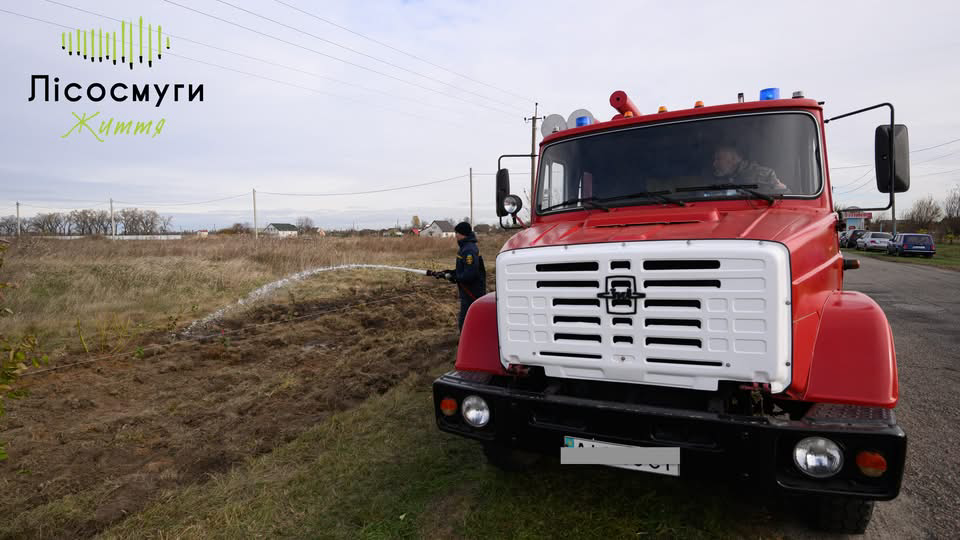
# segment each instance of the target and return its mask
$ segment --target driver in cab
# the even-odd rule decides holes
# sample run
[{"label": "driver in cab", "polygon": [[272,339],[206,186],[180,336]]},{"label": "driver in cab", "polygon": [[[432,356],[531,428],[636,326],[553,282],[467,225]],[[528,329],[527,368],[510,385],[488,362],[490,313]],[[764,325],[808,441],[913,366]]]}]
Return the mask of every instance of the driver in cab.
[{"label": "driver in cab", "polygon": [[761,191],[771,193],[786,193],[791,190],[779,179],[773,169],[761,165],[755,162],[744,159],[736,148],[732,146],[720,146],[715,150],[712,165],[714,175],[719,178],[725,183],[750,185],[755,183]]}]

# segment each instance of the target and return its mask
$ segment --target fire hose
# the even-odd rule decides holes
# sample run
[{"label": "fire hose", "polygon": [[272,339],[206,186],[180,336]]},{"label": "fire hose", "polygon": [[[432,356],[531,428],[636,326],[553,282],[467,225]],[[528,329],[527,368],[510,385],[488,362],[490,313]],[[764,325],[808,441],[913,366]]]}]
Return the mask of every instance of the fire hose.
[{"label": "fire hose", "polygon": [[426,275],[430,277],[434,277],[438,279],[444,279],[457,284],[459,288],[467,294],[471,299],[476,300],[476,296],[472,293],[457,280],[455,270],[444,270],[440,271],[426,270]]}]

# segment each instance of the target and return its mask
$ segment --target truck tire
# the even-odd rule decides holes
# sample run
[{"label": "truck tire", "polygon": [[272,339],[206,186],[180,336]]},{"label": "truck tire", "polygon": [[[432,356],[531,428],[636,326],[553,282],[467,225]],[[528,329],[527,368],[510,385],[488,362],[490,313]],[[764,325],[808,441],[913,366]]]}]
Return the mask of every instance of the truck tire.
[{"label": "truck tire", "polygon": [[530,468],[539,461],[539,454],[508,448],[494,444],[486,444],[484,447],[484,453],[489,463],[494,466],[506,472],[521,472]]},{"label": "truck tire", "polygon": [[871,518],[875,502],[857,498],[830,496],[825,496],[817,500],[817,510],[816,514],[817,526],[824,531],[845,534],[863,534]]}]

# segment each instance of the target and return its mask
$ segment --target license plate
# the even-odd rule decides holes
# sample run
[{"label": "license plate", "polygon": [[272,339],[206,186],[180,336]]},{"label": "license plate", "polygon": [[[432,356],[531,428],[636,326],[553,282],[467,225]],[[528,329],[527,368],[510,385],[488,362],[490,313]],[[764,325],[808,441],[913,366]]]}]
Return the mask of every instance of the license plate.
[{"label": "license plate", "polygon": [[652,453],[644,451],[652,451],[658,453],[663,453],[662,451],[676,450],[677,457],[669,461],[677,461],[677,463],[648,463],[626,464],[607,464],[607,466],[643,472],[672,476],[680,476],[679,461],[679,450],[675,449],[653,448],[624,445],[574,437],[567,436],[563,438],[565,447],[570,448],[624,449],[634,451],[642,457],[644,453]]},{"label": "license plate", "polygon": [[912,246],[912,249],[926,249],[926,246],[924,245],[916,245]]}]

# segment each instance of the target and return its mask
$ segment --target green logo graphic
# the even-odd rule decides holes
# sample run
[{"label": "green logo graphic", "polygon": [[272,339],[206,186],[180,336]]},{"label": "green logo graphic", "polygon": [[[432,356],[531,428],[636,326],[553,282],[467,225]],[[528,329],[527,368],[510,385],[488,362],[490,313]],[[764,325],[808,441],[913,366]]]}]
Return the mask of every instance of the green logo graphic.
[{"label": "green logo graphic", "polygon": [[[86,30],[77,29],[75,33],[76,47],[74,49],[74,32],[61,32],[61,48],[67,51],[72,56],[76,52],[77,57],[85,59],[89,58],[91,62],[103,62],[105,57],[109,62],[112,56],[112,64],[117,65],[119,56],[121,66],[127,62],[131,71],[134,66],[134,36],[135,30],[133,22],[121,21],[121,28],[119,46],[116,32],[104,32],[103,28]],[[161,60],[163,48],[170,49],[170,36],[164,38],[161,25],[157,25],[156,32],[156,59]],[[152,67],[154,56],[153,24],[148,24],[146,33],[147,55],[147,66]],[[139,17],[138,38],[139,47],[138,54],[139,64],[144,64],[144,28],[143,17]]]}]

